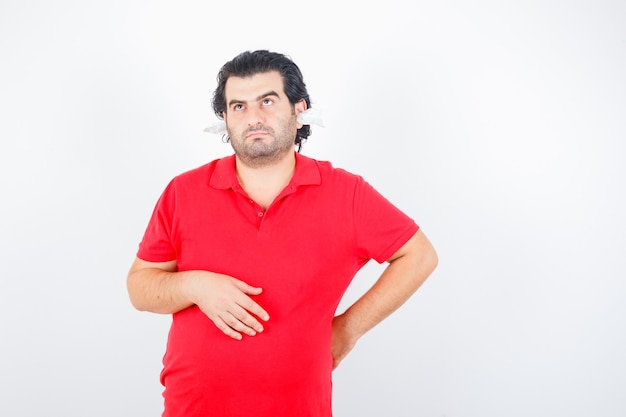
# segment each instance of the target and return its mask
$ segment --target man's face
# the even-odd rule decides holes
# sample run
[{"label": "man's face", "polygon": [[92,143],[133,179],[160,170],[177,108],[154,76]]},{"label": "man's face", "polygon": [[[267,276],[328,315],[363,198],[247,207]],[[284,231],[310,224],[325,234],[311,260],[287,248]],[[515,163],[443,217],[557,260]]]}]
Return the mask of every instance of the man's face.
[{"label": "man's face", "polygon": [[297,129],[303,126],[296,121],[296,114],[306,109],[306,103],[302,100],[293,108],[284,92],[283,79],[277,71],[271,71],[244,78],[236,77],[230,77],[227,81],[225,87],[225,93],[227,109],[224,116],[233,149],[241,162],[252,167],[266,166],[275,163],[294,149],[294,141]]}]

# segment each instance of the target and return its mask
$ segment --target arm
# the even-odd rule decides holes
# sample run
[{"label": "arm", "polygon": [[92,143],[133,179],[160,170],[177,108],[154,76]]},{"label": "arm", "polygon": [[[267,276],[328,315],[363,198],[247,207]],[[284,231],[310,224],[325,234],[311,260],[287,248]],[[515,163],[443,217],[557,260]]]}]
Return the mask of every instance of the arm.
[{"label": "arm", "polygon": [[261,288],[253,287],[230,276],[204,271],[191,271],[177,272],[177,261],[161,262],[149,262],[136,258],[128,273],[127,288],[131,302],[137,310],[166,314],[171,314],[196,304],[226,335],[236,339],[242,339],[242,333],[252,336],[264,330],[259,320],[267,321],[270,315],[249,297],[263,292]]},{"label": "arm", "polygon": [[428,277],[436,267],[438,260],[436,252],[427,238],[420,230],[388,260],[389,264],[381,276],[371,288],[342,314],[333,319],[332,340],[333,369],[337,367],[357,343],[358,339],[401,306],[421,285]]}]

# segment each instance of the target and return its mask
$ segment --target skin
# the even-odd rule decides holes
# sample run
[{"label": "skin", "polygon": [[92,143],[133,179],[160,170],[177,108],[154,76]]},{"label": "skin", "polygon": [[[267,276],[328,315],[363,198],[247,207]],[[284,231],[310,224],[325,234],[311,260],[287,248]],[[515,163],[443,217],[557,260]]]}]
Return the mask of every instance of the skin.
[{"label": "skin", "polygon": [[[249,196],[264,208],[269,207],[274,199],[289,182],[295,169],[294,140],[296,130],[302,126],[296,120],[297,114],[307,109],[303,99],[292,106],[284,93],[282,78],[278,72],[267,72],[245,78],[231,77],[226,84],[227,111],[223,114],[236,156],[236,170],[240,183]],[[241,340],[243,335],[254,336],[264,331],[263,324],[270,319],[270,314],[250,297],[261,293],[264,289],[251,286],[237,278],[208,271],[177,271],[176,261],[156,263],[135,258],[127,277],[127,287],[132,304],[139,310],[165,314],[172,314],[196,304],[226,336]],[[362,336],[401,306],[425,281],[437,265],[437,255],[423,231],[419,231],[388,260],[388,265],[381,276],[368,291],[342,314],[335,317],[332,324],[332,346],[333,370],[346,357]]]},{"label": "skin", "polygon": [[306,110],[306,103],[302,100],[292,107],[282,88],[282,78],[277,71],[246,78],[233,77],[229,78],[225,88],[227,104],[227,112],[223,114],[231,140],[231,144],[237,157],[237,168],[244,168],[261,169],[295,161],[293,153],[295,132],[302,125],[296,122],[297,113]]}]

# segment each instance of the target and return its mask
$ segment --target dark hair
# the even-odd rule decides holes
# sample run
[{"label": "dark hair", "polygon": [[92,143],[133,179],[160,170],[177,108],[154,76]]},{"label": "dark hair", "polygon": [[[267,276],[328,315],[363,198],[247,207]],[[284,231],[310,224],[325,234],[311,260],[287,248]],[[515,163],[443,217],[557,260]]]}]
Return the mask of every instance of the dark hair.
[{"label": "dark hair", "polygon": [[[217,86],[213,94],[212,105],[214,112],[219,119],[223,119],[223,114],[227,109],[225,93],[225,84],[230,76],[247,77],[260,73],[278,71],[283,79],[284,91],[292,107],[303,98],[310,109],[310,99],[300,69],[288,56],[266,50],[257,50],[244,52],[224,64],[217,75]],[[303,125],[297,132],[293,143],[298,146],[298,152],[301,148],[302,142],[306,140],[311,133],[310,125]]]}]

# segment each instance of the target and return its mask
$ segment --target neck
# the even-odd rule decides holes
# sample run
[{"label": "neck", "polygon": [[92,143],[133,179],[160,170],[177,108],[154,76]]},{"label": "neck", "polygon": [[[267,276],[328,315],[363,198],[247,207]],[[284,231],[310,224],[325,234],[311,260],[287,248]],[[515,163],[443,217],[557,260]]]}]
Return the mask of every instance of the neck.
[{"label": "neck", "polygon": [[266,209],[272,202],[289,183],[295,170],[295,152],[290,152],[284,157],[272,164],[254,167],[245,164],[236,156],[236,168],[237,176],[242,187],[253,200]]}]

